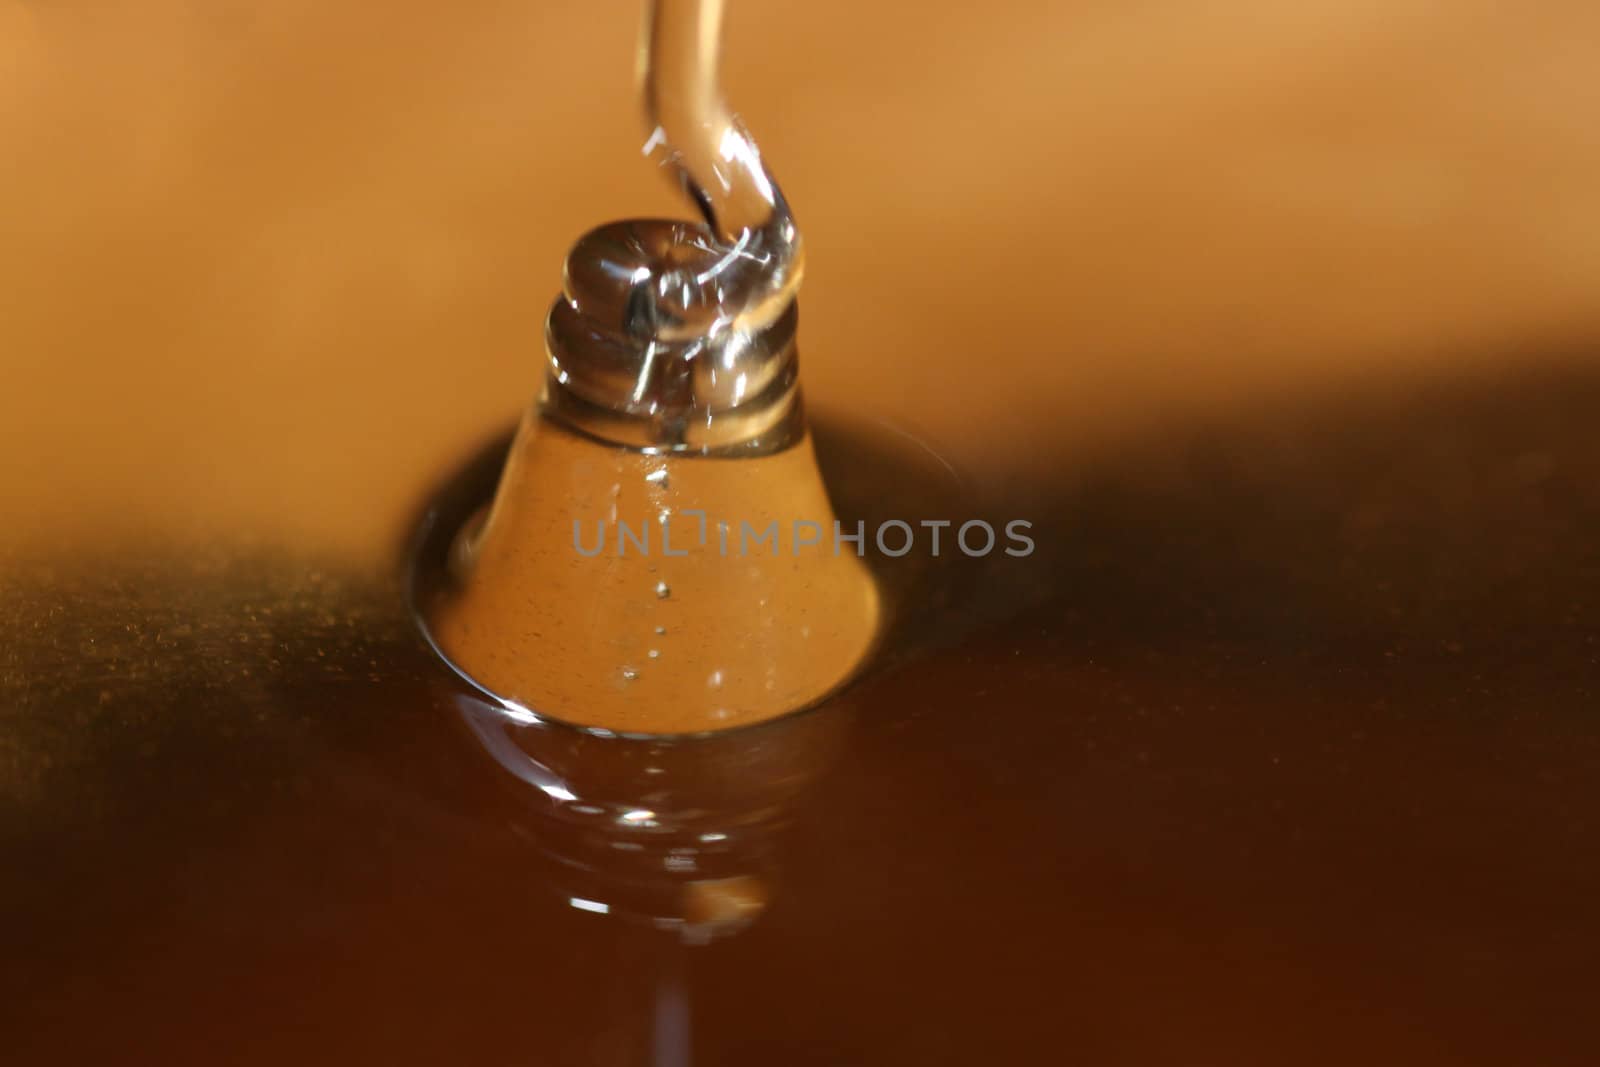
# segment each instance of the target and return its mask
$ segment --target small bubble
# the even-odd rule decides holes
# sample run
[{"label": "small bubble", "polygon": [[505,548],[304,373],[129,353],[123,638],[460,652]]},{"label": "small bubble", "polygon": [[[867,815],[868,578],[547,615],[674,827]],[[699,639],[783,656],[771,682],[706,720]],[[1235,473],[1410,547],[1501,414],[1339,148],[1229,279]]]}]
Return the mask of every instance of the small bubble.
[{"label": "small bubble", "polygon": [[663,467],[646,474],[646,481],[664,488],[669,485],[667,468]]},{"label": "small bubble", "polygon": [[648,658],[653,660],[659,658],[661,652],[657,649],[650,649],[647,653]]},{"label": "small bubble", "polygon": [[631,681],[638,678],[639,673],[634,667],[623,667],[621,670],[621,675],[624,680]]},{"label": "small bubble", "polygon": [[659,599],[665,599],[669,597],[671,592],[670,588],[665,581],[661,581],[656,584],[655,589],[656,594]]},{"label": "small bubble", "polygon": [[712,672],[708,679],[708,687],[712,689],[719,689],[723,686],[724,680],[723,671],[720,669]]},{"label": "small bubble", "polygon": [[666,633],[666,629],[664,625],[659,625],[654,628],[654,632],[658,635],[663,635]]}]

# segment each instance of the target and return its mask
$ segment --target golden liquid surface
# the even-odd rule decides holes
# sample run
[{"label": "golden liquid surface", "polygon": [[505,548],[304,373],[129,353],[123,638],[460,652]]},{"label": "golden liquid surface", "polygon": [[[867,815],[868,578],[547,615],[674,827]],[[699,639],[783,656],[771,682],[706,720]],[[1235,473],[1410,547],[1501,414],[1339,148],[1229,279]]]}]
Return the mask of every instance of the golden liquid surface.
[{"label": "golden liquid surface", "polygon": [[[687,1039],[694,1064],[1593,1064],[1600,591],[1599,145],[1594,5],[1323,3],[922,5],[731,6],[727,79],[806,221],[805,387],[847,427],[882,415],[912,420],[1000,512],[1034,519],[1041,548],[1030,569],[953,576],[915,654],[890,655],[827,714],[734,750],[499,748],[417,637],[401,583],[405,545],[435,485],[526,405],[539,377],[537,326],[571,239],[600,219],[674,210],[635,157],[634,5],[205,3],[38,4],[0,2],[0,515],[0,1026],[7,1062],[668,1064]],[[657,886],[630,857],[683,846],[679,833],[744,842]],[[595,804],[603,831],[519,777],[519,751]],[[740,929],[700,948],[634,917],[671,912]],[[869,489],[883,454],[846,442]]]}]

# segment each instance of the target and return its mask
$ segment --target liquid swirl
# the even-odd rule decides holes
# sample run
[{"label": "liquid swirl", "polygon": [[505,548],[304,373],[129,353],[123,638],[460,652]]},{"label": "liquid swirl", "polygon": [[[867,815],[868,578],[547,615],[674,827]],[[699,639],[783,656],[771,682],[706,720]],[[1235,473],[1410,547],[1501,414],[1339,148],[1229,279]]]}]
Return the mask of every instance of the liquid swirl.
[{"label": "liquid swirl", "polygon": [[644,149],[677,179],[704,222],[656,219],[629,220],[602,225],[583,236],[567,256],[562,294],[553,307],[546,328],[553,387],[546,398],[547,413],[596,436],[660,452],[780,446],[797,431],[799,412],[795,386],[795,300],[803,268],[802,242],[791,212],[754,141],[724,100],[718,78],[722,0],[654,0],[647,14],[641,56],[649,137]]}]

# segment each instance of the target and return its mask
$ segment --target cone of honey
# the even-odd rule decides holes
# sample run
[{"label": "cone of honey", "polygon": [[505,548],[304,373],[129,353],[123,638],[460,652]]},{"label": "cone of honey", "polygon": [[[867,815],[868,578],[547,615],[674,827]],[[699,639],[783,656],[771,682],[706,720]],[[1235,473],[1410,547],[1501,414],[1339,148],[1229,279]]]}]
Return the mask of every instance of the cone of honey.
[{"label": "cone of honey", "polygon": [[547,320],[548,371],[542,397],[520,426],[492,507],[456,552],[458,585],[433,614],[434,639],[459,668],[501,699],[570,723],[627,733],[692,734],[762,721],[815,703],[844,683],[864,661],[879,626],[880,596],[861,557],[861,534],[838,525],[816,464],[797,385],[795,296],[803,273],[802,242],[788,205],[754,142],[721,96],[717,75],[722,4],[700,0],[659,0],[649,8],[641,50],[649,152],[690,197],[704,221],[634,220],[603,225],[582,237],[567,258],[564,287]]},{"label": "cone of honey", "polygon": [[491,507],[459,536],[453,558],[454,586],[431,610],[430,629],[441,650],[468,676],[500,699],[542,716],[622,734],[695,734],[759,722],[813,705],[844,684],[867,658],[879,626],[880,595],[863,559],[860,531],[835,516],[817,466],[797,383],[794,303],[773,322],[724,349],[692,339],[629,354],[625,340],[598,338],[570,288],[553,310],[547,331],[550,359],[544,393],[520,424]]}]

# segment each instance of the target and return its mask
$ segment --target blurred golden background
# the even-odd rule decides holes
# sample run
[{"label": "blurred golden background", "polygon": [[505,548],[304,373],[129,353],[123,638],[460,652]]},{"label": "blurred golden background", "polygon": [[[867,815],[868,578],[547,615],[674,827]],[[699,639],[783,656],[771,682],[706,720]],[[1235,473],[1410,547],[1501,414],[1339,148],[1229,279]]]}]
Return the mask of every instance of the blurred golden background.
[{"label": "blurred golden background", "polygon": [[[1152,427],[1339,389],[1513,360],[1582,359],[1600,324],[1600,7],[1572,0],[1535,5],[1401,0],[1217,0],[1211,3],[792,4],[733,0],[724,79],[794,203],[809,244],[801,345],[813,403],[914,422],[964,464],[997,476],[1068,468]],[[12,538],[89,536],[109,525],[191,533],[244,531],[358,554],[397,532],[425,484],[530,401],[540,368],[541,324],[571,240],[603,219],[688,211],[644,162],[632,63],[640,13],[636,0],[368,4],[175,0],[98,4],[0,0],[0,487]]]}]

